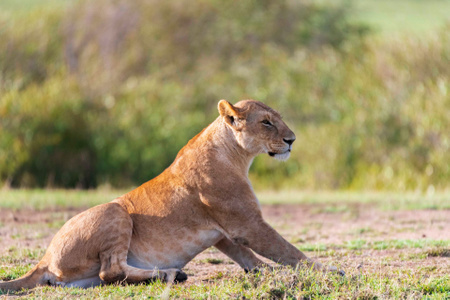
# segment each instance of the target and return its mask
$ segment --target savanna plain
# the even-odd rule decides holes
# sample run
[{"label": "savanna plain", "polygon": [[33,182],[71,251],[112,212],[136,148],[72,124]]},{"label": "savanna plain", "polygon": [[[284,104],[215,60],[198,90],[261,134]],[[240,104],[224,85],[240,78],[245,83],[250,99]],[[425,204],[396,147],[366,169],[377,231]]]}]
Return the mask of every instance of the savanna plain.
[{"label": "savanna plain", "polygon": [[[448,195],[442,194],[427,195],[419,194],[364,193],[276,192],[259,192],[263,214],[267,221],[290,242],[310,256],[324,263],[336,265],[346,272],[346,276],[314,272],[306,268],[293,269],[285,267],[246,274],[231,260],[212,247],[199,255],[183,269],[189,276],[186,282],[173,285],[159,282],[137,285],[113,285],[86,289],[53,287],[39,287],[9,294],[8,298],[43,298],[47,299],[88,298],[156,298],[221,299],[226,298],[245,299],[398,299],[448,299],[450,295],[450,221],[449,217],[450,199]],[[0,192],[1,201],[0,226],[0,279],[9,280],[21,276],[40,260],[53,236],[68,219],[87,208],[117,197],[122,192],[111,190],[80,191],[58,190],[5,190]]]}]

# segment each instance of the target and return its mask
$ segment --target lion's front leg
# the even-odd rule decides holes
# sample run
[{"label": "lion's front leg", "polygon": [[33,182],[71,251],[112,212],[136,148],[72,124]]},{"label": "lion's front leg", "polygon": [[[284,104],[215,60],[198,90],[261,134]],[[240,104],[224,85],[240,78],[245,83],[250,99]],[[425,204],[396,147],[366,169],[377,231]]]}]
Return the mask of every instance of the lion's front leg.
[{"label": "lion's front leg", "polygon": [[321,264],[315,263],[293,245],[288,242],[269,225],[265,221],[261,220],[255,224],[248,224],[245,226],[248,230],[239,232],[232,235],[231,240],[236,244],[251,248],[253,250],[257,253],[280,264],[287,265],[296,266],[300,263],[305,262],[317,269],[317,268],[321,268]]},{"label": "lion's front leg", "polygon": [[[216,230],[220,231],[229,240],[235,245],[249,248],[258,254],[278,263],[295,267],[305,264],[310,267],[317,270],[334,271],[338,270],[334,267],[328,268],[317,262],[309,258],[294,246],[287,241],[268,224],[264,220],[258,202],[251,187],[245,184],[240,185],[236,184],[223,192],[228,197],[226,202],[219,198],[204,196],[208,208],[207,212],[216,224]],[[229,249],[238,249],[228,246]]]},{"label": "lion's front leg", "polygon": [[257,258],[253,252],[248,248],[244,246],[235,244],[230,240],[228,238],[224,237],[217,243],[214,246],[219,250],[225,254],[242,267],[245,271],[249,271],[259,267],[268,266],[264,262]]},{"label": "lion's front leg", "polygon": [[238,222],[228,223],[232,225],[228,229],[228,235],[233,243],[240,246],[247,247],[259,254],[278,263],[295,267],[304,264],[317,270],[330,271],[337,271],[336,267],[326,267],[319,263],[309,258],[294,246],[287,241],[258,215],[254,215],[253,218],[240,219],[240,226],[232,226]]}]

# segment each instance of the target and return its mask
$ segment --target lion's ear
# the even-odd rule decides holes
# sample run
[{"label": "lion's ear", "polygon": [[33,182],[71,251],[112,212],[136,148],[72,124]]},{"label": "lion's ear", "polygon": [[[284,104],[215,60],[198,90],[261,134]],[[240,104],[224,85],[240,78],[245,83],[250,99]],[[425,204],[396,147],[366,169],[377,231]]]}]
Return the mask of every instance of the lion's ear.
[{"label": "lion's ear", "polygon": [[231,103],[225,100],[220,100],[218,104],[218,110],[220,114],[220,116],[224,118],[225,122],[236,129],[239,129],[239,121],[240,115],[238,109],[239,108],[234,107]]}]

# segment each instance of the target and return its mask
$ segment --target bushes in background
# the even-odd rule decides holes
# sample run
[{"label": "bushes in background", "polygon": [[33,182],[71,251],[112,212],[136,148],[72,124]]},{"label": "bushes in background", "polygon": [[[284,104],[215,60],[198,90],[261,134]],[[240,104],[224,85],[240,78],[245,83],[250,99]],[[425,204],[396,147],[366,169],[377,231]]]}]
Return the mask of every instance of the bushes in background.
[{"label": "bushes in background", "polygon": [[426,38],[405,37],[400,41],[372,41],[366,27],[348,21],[351,8],[344,4],[328,7],[307,2],[273,1],[249,1],[227,4],[213,0],[181,1],[103,1],[81,1],[66,11],[42,11],[31,13],[26,21],[3,18],[0,24],[6,24],[0,46],[0,181],[16,186],[94,187],[107,182],[115,186],[137,185],[153,177],[167,167],[184,144],[217,116],[216,106],[219,99],[225,98],[233,102],[247,98],[261,100],[279,110],[298,136],[291,159],[285,165],[266,157],[257,158],[251,170],[255,185],[261,187],[386,189],[421,189],[446,187],[450,178],[448,120],[446,113],[450,111],[449,84],[450,37],[447,29]]}]

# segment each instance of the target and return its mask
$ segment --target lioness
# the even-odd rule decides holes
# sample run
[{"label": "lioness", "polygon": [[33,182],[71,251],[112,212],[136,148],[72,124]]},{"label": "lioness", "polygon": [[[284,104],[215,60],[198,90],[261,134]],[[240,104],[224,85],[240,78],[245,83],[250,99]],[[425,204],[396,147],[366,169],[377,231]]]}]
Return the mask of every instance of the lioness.
[{"label": "lioness", "polygon": [[0,290],[16,290],[43,285],[78,287],[89,287],[106,283],[122,282],[135,283],[156,279],[180,282],[186,280],[187,276],[181,269],[198,254],[209,247],[214,246],[228,256],[247,271],[265,264],[254,255],[253,251],[280,264],[295,266],[303,261],[315,269],[335,271],[334,267],[326,268],[310,259],[283,238],[263,220],[259,204],[248,178],[248,171],[254,157],[259,154],[266,153],[275,158],[285,161],[289,156],[295,136],[276,111],[260,102],[252,100],[239,101],[235,106],[222,99],[218,104],[219,117],[183,147],[173,162],[162,174],[109,203],[96,206],[70,219],[55,236],[41,261],[30,271],[19,279],[0,283]]}]

